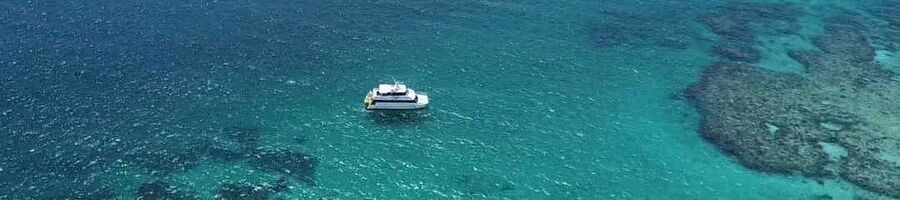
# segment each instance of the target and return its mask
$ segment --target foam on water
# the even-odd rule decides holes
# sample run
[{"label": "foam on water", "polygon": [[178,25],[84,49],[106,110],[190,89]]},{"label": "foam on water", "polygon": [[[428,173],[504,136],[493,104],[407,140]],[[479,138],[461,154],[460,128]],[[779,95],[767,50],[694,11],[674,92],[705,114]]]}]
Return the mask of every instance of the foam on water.
[{"label": "foam on water", "polygon": [[875,60],[876,62],[892,70],[900,72],[900,56],[897,56],[898,52],[893,52],[886,50],[878,50],[876,51]]}]

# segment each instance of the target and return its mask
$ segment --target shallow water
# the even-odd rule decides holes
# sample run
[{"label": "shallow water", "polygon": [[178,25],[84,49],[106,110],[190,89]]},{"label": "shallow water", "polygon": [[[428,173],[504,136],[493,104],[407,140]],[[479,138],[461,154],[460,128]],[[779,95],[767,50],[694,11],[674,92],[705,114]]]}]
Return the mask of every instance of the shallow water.
[{"label": "shallow water", "polygon": [[[14,1],[0,3],[0,74],[0,100],[0,129],[5,130],[0,171],[0,199],[136,199],[142,184],[162,180],[181,195],[198,199],[213,199],[224,184],[235,183],[267,187],[280,179],[286,179],[290,189],[268,194],[271,199],[815,199],[827,195],[836,199],[882,198],[839,180],[817,180],[756,172],[746,169],[706,142],[697,134],[698,114],[680,95],[715,58],[708,50],[718,39],[697,19],[728,1],[431,1],[150,1],[131,0],[77,2],[55,1]],[[363,93],[377,83],[399,80],[431,95],[432,106],[413,113],[371,113],[361,109]],[[820,25],[813,24],[794,37],[758,38],[764,58],[759,67],[802,72],[802,67],[783,56],[785,49],[812,48],[808,40]],[[279,152],[301,152],[315,158],[314,182],[298,178],[296,170],[259,167],[257,150]],[[829,11],[820,7],[855,7],[834,1],[801,2],[815,13],[800,21],[814,23]],[[248,134],[258,134],[254,142],[236,142],[228,133],[231,127],[247,128]],[[896,49],[878,53],[881,62],[896,62]]]}]

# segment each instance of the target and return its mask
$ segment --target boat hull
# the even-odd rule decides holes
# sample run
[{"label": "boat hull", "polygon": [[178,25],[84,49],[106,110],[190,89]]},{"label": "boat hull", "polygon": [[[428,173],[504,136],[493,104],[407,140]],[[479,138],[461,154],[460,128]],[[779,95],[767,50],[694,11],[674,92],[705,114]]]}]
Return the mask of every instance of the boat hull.
[{"label": "boat hull", "polygon": [[426,108],[429,103],[428,96],[424,95],[417,95],[417,102],[393,102],[375,101],[366,103],[365,107],[369,110],[410,110]]}]

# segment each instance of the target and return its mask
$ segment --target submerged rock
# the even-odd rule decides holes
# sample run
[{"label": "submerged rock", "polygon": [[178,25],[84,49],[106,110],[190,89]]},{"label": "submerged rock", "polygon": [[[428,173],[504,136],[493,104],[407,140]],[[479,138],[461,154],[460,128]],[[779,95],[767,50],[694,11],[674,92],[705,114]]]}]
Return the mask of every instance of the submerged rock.
[{"label": "submerged rock", "polygon": [[[723,62],[715,63],[704,71],[700,82],[690,87],[685,94],[694,104],[703,117],[700,126],[700,134],[708,141],[730,155],[746,167],[767,172],[790,174],[798,173],[812,177],[840,177],[863,188],[893,197],[900,197],[900,164],[895,163],[883,152],[900,152],[900,134],[896,134],[900,125],[900,102],[895,98],[900,97],[900,80],[896,74],[872,62],[872,47],[863,32],[866,28],[845,14],[827,21],[825,34],[815,39],[815,43],[823,52],[805,51],[793,52],[789,55],[805,66],[807,75],[778,73],[738,62]],[[774,130],[767,122],[780,122]],[[777,136],[771,133],[777,131]]]}]

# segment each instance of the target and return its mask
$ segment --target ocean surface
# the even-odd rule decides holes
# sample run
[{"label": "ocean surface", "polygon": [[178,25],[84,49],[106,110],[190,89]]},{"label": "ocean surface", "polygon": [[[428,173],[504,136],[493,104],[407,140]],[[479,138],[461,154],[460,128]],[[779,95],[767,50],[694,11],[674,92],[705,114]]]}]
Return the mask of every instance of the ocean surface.
[{"label": "ocean surface", "polygon": [[[737,2],[718,0],[562,0],[558,1],[446,0],[115,0],[68,1],[60,0],[10,0],[0,2],[0,199],[730,199],[891,199],[838,179],[819,179],[749,170],[698,135],[699,113],[680,94],[699,80],[703,70],[718,59],[711,50],[718,40],[701,19],[720,8]],[[882,1],[794,0],[755,3],[789,3],[803,8],[799,32],[786,36],[760,33],[755,40],[762,59],[755,66],[791,74],[803,68],[785,54],[786,49],[813,49],[809,39],[821,33],[823,17],[840,8],[865,13]],[[366,92],[377,84],[397,80],[429,95],[432,103],[427,109],[410,112],[367,112],[361,105]],[[876,60],[893,69],[900,69],[897,48],[879,48]]]}]

